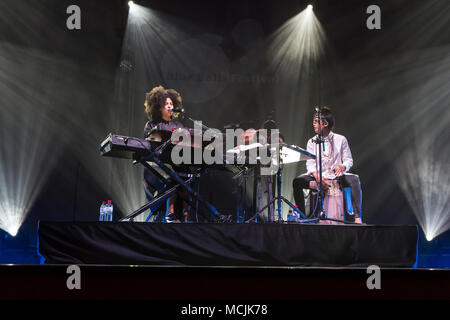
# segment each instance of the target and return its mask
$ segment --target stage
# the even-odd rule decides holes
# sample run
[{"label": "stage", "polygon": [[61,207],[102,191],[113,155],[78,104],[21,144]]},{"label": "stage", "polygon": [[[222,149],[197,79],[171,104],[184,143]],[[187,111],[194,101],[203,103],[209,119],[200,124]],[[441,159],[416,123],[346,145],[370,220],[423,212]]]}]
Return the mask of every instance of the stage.
[{"label": "stage", "polygon": [[140,300],[159,302],[165,301],[197,303],[201,302],[228,301],[278,302],[298,300],[311,301],[367,301],[376,302],[389,301],[450,300],[450,269],[380,268],[380,289],[368,289],[367,284],[370,275],[366,268],[272,267],[249,267],[209,266],[199,267],[124,265],[80,265],[80,289],[68,289],[67,283],[72,274],[68,269],[68,265],[0,265],[1,300],[74,301],[119,300],[123,301]]},{"label": "stage", "polygon": [[[47,0],[31,1],[1,0],[0,5],[0,93],[0,126],[3,138],[0,149],[0,296],[17,316],[22,311],[64,317],[78,311],[83,318],[117,308],[129,319],[135,315],[159,319],[220,318],[294,319],[280,316],[276,307],[293,311],[296,317],[326,318],[323,314],[364,317],[378,311],[390,316],[392,308],[383,311],[379,304],[388,301],[406,318],[406,309],[418,316],[416,301],[443,302],[447,310],[450,297],[450,193],[448,126],[449,122],[450,37],[447,31],[450,1],[334,1],[255,1]],[[268,314],[251,313],[254,305],[267,305]],[[86,311],[79,308],[79,302],[93,302]],[[361,312],[353,302],[365,302],[367,308]],[[318,217],[332,221],[352,224],[327,224]],[[76,302],[68,308],[60,308],[63,302]],[[430,305],[426,314],[439,313]],[[37,308],[29,308],[29,301],[37,301]],[[400,303],[414,301],[407,309]]]},{"label": "stage", "polygon": [[[415,310],[419,302],[436,306],[436,301],[444,302],[450,299],[450,269],[413,268],[416,262],[417,226],[319,225],[261,223],[247,224],[196,224],[192,223],[178,224],[113,222],[41,222],[39,226],[39,252],[45,260],[45,265],[0,265],[0,282],[3,288],[0,299],[4,301],[37,301],[40,306],[52,303],[76,302],[78,313],[86,307],[91,308],[99,301],[117,301],[112,310],[126,310],[121,308],[132,302],[133,309],[146,310],[152,314],[162,312],[169,318],[198,314],[202,310],[216,310],[212,318],[228,318],[234,316],[264,316],[250,313],[264,306],[271,316],[302,314],[302,307],[321,307],[325,302],[329,307],[320,312],[347,313],[342,303],[350,302],[369,307],[375,302],[377,306],[398,307],[412,302]],[[374,265],[379,267],[377,275],[372,269]],[[411,307],[401,312],[410,312]]]},{"label": "stage", "polygon": [[418,232],[416,226],[333,225],[270,223],[187,223],[181,224],[110,222],[43,222],[39,222],[39,252],[48,264],[87,264],[130,265],[225,266],[318,266],[322,267],[378,265],[384,267],[411,267],[416,263]]}]

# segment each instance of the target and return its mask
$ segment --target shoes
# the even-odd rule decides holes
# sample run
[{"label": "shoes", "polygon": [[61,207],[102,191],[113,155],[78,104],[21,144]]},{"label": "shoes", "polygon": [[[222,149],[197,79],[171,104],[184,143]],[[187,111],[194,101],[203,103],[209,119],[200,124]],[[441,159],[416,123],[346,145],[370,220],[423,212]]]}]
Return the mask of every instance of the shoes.
[{"label": "shoes", "polygon": [[169,223],[185,223],[189,222],[188,216],[189,217],[187,210],[182,215],[180,214],[173,213],[169,213],[166,218],[166,222]]},{"label": "shoes", "polygon": [[188,221],[188,215],[189,215],[188,211],[185,211],[183,214],[182,221],[183,223],[187,223]]},{"label": "shoes", "polygon": [[220,223],[231,223],[233,222],[233,218],[232,215],[222,215],[218,218],[217,222]]},{"label": "shoes", "polygon": [[172,214],[168,214],[166,218],[166,222],[169,223],[181,223],[181,222],[178,218],[175,213],[170,213]]}]

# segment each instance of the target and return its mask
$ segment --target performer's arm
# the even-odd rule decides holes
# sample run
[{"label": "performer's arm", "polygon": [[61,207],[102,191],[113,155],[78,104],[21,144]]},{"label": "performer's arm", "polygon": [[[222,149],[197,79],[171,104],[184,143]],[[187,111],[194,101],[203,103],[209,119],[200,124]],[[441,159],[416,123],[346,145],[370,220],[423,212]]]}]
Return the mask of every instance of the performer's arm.
[{"label": "performer's arm", "polygon": [[344,139],[342,145],[342,163],[345,167],[344,172],[348,172],[353,165],[353,161],[352,154],[347,140],[344,136]]},{"label": "performer's arm", "polygon": [[[320,180],[319,174],[317,168],[316,161],[318,161],[318,158],[314,159],[310,159],[306,161],[307,173],[308,174],[312,175],[317,182],[319,184]],[[308,141],[307,146],[307,151],[312,154],[317,155],[316,152],[316,147],[317,145],[313,142],[313,138]],[[328,179],[322,176],[322,183],[324,190],[327,190],[329,186]]]},{"label": "performer's arm", "polygon": [[[307,174],[311,174],[312,175],[317,171],[316,168],[316,160],[314,159],[308,159],[307,161],[306,159],[306,164]],[[315,155],[316,154],[315,145],[312,141],[312,139],[310,139],[307,144],[307,151],[310,153]]]}]

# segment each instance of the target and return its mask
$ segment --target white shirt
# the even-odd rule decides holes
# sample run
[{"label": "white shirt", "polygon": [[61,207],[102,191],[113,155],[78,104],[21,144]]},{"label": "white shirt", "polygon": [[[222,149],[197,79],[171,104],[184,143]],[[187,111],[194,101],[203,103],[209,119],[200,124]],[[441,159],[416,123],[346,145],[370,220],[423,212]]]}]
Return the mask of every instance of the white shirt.
[{"label": "white shirt", "polygon": [[[345,136],[330,132],[325,139],[325,152],[323,149],[323,145],[321,145],[322,149],[322,176],[328,179],[335,179],[336,177],[333,170],[340,165],[344,165],[347,173],[353,164],[353,158],[347,140]],[[319,154],[318,147],[319,145],[312,141],[317,138],[317,135],[307,141],[307,151],[317,156],[316,159],[311,159],[306,161],[307,173],[310,174],[313,172],[319,173]]]}]

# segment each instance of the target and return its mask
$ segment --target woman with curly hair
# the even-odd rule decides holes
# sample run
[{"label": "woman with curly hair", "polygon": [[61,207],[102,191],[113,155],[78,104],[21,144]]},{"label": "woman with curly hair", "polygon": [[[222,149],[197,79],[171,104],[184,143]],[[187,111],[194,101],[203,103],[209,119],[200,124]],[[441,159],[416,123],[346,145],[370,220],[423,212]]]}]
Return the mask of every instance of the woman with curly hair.
[{"label": "woman with curly hair", "polygon": [[163,122],[167,123],[177,117],[173,114],[173,109],[181,109],[182,105],[182,99],[180,94],[176,91],[172,89],[166,89],[162,86],[158,86],[153,88],[150,92],[146,93],[146,97],[144,105],[145,107],[145,111],[150,122],[156,124]]},{"label": "woman with curly hair", "polygon": [[[145,108],[145,112],[149,121],[145,124],[144,133],[145,138],[150,140],[150,134],[156,126],[158,130],[170,133],[173,128],[180,128],[184,127],[183,123],[176,118],[178,114],[173,112],[173,109],[182,109],[182,99],[180,94],[176,91],[172,89],[166,89],[162,86],[157,86],[147,93],[144,104]],[[146,194],[149,200],[153,198],[156,192],[161,192],[164,186],[159,179],[155,176],[151,170],[144,168],[144,185]],[[182,206],[182,215],[176,210],[176,202],[180,207],[176,193],[170,198],[168,211],[167,222],[176,222],[187,221],[188,209],[187,203],[183,201]]]}]

